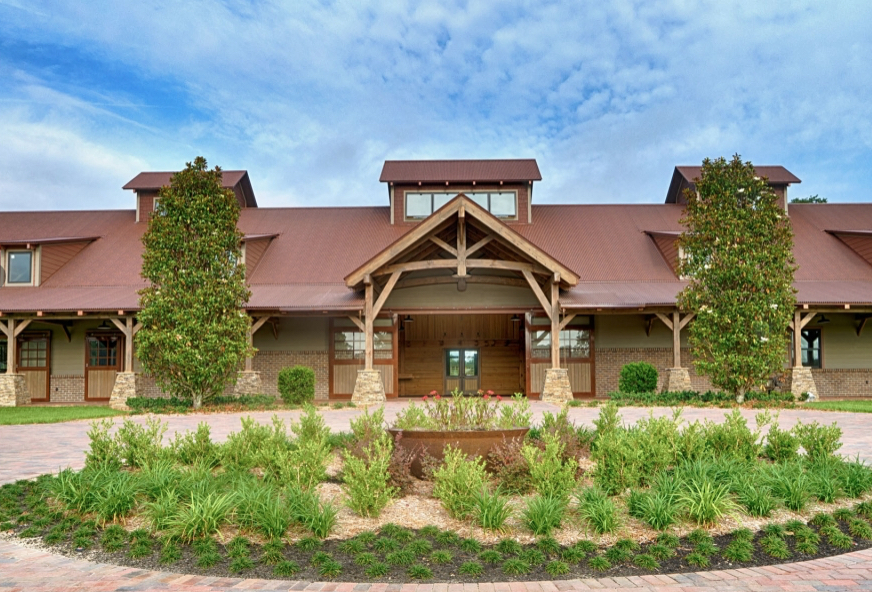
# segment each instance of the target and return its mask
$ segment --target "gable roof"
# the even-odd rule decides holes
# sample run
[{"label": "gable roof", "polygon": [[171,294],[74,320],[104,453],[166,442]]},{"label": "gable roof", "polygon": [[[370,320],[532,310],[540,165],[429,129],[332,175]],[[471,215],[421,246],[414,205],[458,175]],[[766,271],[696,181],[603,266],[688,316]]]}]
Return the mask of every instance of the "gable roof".
[{"label": "gable roof", "polygon": [[403,183],[473,182],[515,182],[540,181],[542,177],[535,159],[506,159],[504,160],[441,160],[385,161],[380,178],[380,182]]},{"label": "gable roof", "polygon": [[519,252],[553,274],[559,274],[561,283],[567,286],[574,286],[579,278],[573,271],[546,252],[516,232],[464,194],[460,194],[410,230],[403,236],[374,255],[367,261],[345,277],[346,285],[356,289],[363,281],[366,275],[373,274],[410,252],[413,247],[428,239],[448,221],[468,216],[481,224],[495,236],[495,240],[507,244],[510,251]]}]

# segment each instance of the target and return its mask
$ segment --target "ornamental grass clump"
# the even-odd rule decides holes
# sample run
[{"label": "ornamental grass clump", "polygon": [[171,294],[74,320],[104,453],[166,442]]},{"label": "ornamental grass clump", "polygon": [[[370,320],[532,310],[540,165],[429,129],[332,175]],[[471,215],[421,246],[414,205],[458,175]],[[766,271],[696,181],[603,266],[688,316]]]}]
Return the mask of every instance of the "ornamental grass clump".
[{"label": "ornamental grass clump", "polygon": [[357,455],[347,450],[343,451],[344,464],[343,473],[344,490],[348,498],[347,503],[349,507],[362,517],[377,517],[393,496],[397,493],[397,489],[389,485],[390,478],[389,469],[393,447],[390,435],[384,433],[374,439]]},{"label": "ornamental grass clump", "polygon": [[543,436],[544,450],[532,444],[525,445],[522,449],[522,453],[530,468],[531,477],[534,488],[542,496],[567,501],[576,483],[575,477],[578,465],[576,459],[562,457],[565,447],[557,435],[546,432]]},{"label": "ornamental grass clump", "polygon": [[422,398],[423,406],[418,406],[413,403],[398,413],[393,425],[397,429],[447,431],[490,430],[528,427],[532,418],[532,412],[525,396],[516,393],[509,401],[491,391],[478,390],[478,396],[467,396],[459,389],[455,389],[450,397],[444,397],[434,391],[428,396]]}]

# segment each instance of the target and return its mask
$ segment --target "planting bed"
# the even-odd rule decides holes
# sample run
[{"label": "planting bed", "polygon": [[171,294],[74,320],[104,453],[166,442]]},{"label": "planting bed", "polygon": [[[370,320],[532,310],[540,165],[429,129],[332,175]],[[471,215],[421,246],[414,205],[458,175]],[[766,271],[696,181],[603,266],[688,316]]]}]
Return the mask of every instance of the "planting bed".
[{"label": "planting bed", "polygon": [[595,431],[574,427],[563,414],[550,414],[521,441],[508,442],[485,463],[446,447],[444,460],[429,462],[426,482],[409,476],[410,456],[395,447],[385,432],[380,410],[352,420],[352,434],[329,434],[316,410],[310,407],[290,429],[276,419],[270,427],[248,420],[222,444],[212,443],[207,425],[163,444],[163,426],[155,419],[142,426],[127,421],[112,435],[109,422],[93,423],[86,468],[0,487],[0,531],[27,544],[52,548],[54,552],[108,563],[194,574],[306,580],[468,582],[623,576],[733,568],[808,560],[872,546],[872,471],[860,462],[838,457],[839,428],[812,424],[781,431],[775,418],[762,414],[753,429],[735,412],[722,424],[682,424],[679,417],[650,419],[625,427],[613,405],[602,409]]}]

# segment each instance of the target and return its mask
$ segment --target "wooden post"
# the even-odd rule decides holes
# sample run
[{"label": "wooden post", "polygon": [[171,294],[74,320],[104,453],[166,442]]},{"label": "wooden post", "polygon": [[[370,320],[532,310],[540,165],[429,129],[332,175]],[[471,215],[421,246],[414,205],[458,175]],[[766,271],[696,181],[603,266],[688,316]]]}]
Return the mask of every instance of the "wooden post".
[{"label": "wooden post", "polygon": [[133,372],[133,345],[134,325],[132,316],[128,316],[126,319],[125,344],[125,349],[124,372]]},{"label": "wooden post", "polygon": [[8,331],[6,331],[7,339],[7,374],[13,374],[15,369],[16,348],[17,342],[15,334],[15,319],[9,319],[7,326],[8,326]]},{"label": "wooden post", "polygon": [[560,342],[559,303],[559,283],[552,281],[551,286],[551,346],[552,368],[556,370],[560,368],[559,354]]},{"label": "wooden post", "polygon": [[801,331],[802,327],[801,316],[801,312],[797,309],[794,314],[794,321],[793,325],[794,329],[793,334],[794,358],[794,367],[802,367],[801,346]]},{"label": "wooden post", "polygon": [[674,311],[672,315],[673,343],[673,368],[681,368],[680,332],[681,330],[680,319],[680,315],[678,311]]},{"label": "wooden post", "polygon": [[465,216],[460,215],[458,219],[457,234],[457,247],[456,249],[458,254],[457,261],[457,275],[464,278],[467,274],[467,268],[466,264],[467,258],[466,239]]},{"label": "wooden post", "polygon": [[[251,320],[252,324],[248,332],[247,338],[249,347],[253,347],[253,335],[268,321],[270,317],[253,318]],[[245,360],[244,369],[247,373],[253,371],[253,356],[247,356]]]},{"label": "wooden post", "polygon": [[364,318],[365,332],[365,370],[373,370],[373,352],[374,348],[373,339],[373,328],[374,324],[373,313],[373,287],[371,278],[368,275],[365,281],[365,314]]}]

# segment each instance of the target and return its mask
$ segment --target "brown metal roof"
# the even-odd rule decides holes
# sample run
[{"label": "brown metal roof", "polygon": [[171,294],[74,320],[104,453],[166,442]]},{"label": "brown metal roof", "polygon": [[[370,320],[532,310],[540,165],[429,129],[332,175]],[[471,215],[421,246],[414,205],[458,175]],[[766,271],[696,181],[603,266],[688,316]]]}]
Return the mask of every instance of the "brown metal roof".
[{"label": "brown metal roof", "polygon": [[[247,171],[243,170],[226,171],[222,172],[222,187],[232,189],[243,201],[246,207],[257,207],[256,200]],[[141,172],[121,188],[126,190],[145,191],[156,191],[165,186],[169,186],[174,172]]]},{"label": "brown metal roof", "polygon": [[[667,192],[666,203],[683,203],[682,193],[685,188],[694,188],[695,182],[701,175],[702,166],[676,166]],[[768,179],[769,184],[775,186],[801,183],[800,179],[782,166],[772,166],[762,165],[754,167],[757,174]]]},{"label": "brown metal roof", "polygon": [[[579,275],[579,285],[560,294],[563,306],[602,308],[672,305],[685,283],[678,280],[646,231],[672,235],[680,231],[681,206],[670,204],[642,205],[533,205],[533,225],[515,225],[511,228]],[[389,207],[360,207],[352,208],[291,208],[243,209],[238,226],[245,236],[275,235],[249,280],[252,291],[250,309],[317,312],[360,309],[362,295],[346,288],[344,277],[408,231],[410,227],[390,225]],[[148,225],[136,223],[134,210],[126,211],[0,212],[0,244],[51,236],[98,237],[38,287],[0,288],[0,312],[14,312],[137,309],[137,291],[145,285],[140,275],[142,236]],[[800,304],[872,304],[872,266],[828,230],[842,228],[863,232],[872,232],[872,204],[790,204],[789,213],[795,236],[796,284]]]},{"label": "brown metal roof", "polygon": [[426,160],[404,161],[385,161],[380,178],[380,182],[406,183],[431,182],[508,182],[541,181],[541,174],[535,159],[508,159],[504,160]]}]

